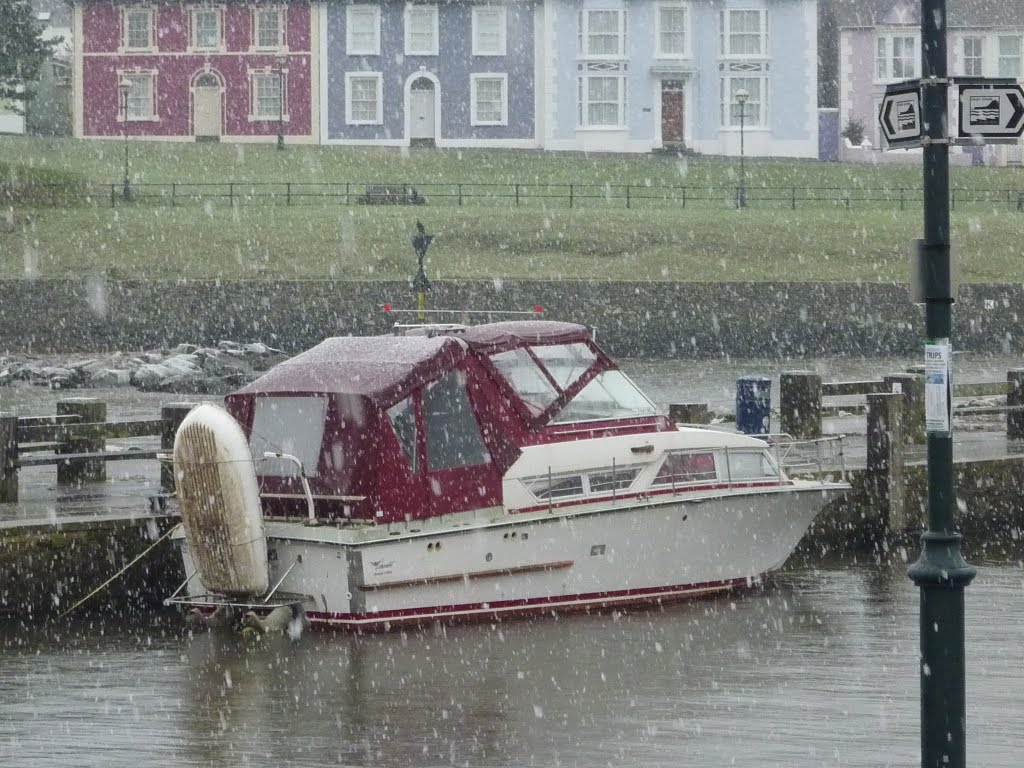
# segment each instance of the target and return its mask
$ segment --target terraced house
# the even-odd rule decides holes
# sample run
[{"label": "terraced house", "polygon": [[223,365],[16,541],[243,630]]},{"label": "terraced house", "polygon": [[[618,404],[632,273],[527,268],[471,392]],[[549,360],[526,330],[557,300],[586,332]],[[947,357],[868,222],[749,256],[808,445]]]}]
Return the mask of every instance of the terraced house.
[{"label": "terraced house", "polygon": [[[840,121],[845,127],[852,118],[865,126],[868,143],[860,152],[877,161],[904,158],[915,163],[920,150],[885,154],[877,118],[886,85],[893,82],[920,77],[921,55],[919,4],[912,0],[869,0],[861,3],[837,6],[840,31],[840,103]],[[948,4],[948,67],[951,75],[1023,79],[1024,75],[1024,0],[951,0]],[[1019,164],[1024,160],[1024,144],[951,148],[951,161],[960,163]],[[950,130],[954,130],[957,115],[954,107],[950,114]],[[950,105],[956,105],[955,92],[950,91]]]},{"label": "terraced house", "polygon": [[[285,135],[330,144],[369,144],[403,146],[542,148],[554,150],[645,152],[665,148],[738,155],[742,138],[748,155],[814,157],[818,153],[816,0],[512,0],[425,2],[374,0],[197,5],[119,3],[115,0],[79,0],[74,16],[80,36],[77,135],[271,140],[283,123]],[[127,103],[118,102],[119,86],[129,83]]]},{"label": "terraced house", "polygon": [[78,137],[134,137],[152,139],[259,141],[274,140],[280,131],[292,140],[315,141],[318,137],[314,101],[317,59],[312,55],[316,17],[310,4],[301,0],[278,3],[214,3],[118,2],[110,0],[85,0],[74,5],[75,66],[74,71],[74,128]]}]

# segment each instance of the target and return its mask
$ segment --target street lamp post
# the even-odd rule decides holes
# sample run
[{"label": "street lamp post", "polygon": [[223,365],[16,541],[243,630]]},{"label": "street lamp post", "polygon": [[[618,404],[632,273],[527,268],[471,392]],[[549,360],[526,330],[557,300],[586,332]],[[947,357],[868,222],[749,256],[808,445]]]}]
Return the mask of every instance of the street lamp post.
[{"label": "street lamp post", "polygon": [[936,360],[936,368],[945,368],[945,394],[927,415],[927,452],[928,502],[927,529],[921,536],[921,554],[907,574],[920,589],[919,610],[921,718],[921,764],[923,768],[964,768],[966,764],[966,721],[965,590],[977,572],[963,558],[954,516],[956,505],[953,465],[953,440],[949,401],[949,362],[951,351],[953,291],[951,273],[949,178],[947,20],[946,0],[921,0],[921,124],[923,128],[924,236],[921,251],[925,305],[926,360]]},{"label": "street lamp post", "polygon": [[739,105],[740,127],[740,183],[738,201],[738,207],[743,208],[746,204],[744,143],[745,125],[745,104],[750,94],[744,89],[739,89],[734,96]]},{"label": "street lamp post", "polygon": [[130,200],[131,196],[131,187],[129,175],[129,150],[127,130],[128,116],[128,99],[131,83],[126,77],[120,80],[118,87],[121,99],[122,131],[124,147],[124,169],[123,188],[122,192],[124,201]]},{"label": "street lamp post", "polygon": [[424,269],[424,261],[427,250],[435,236],[428,234],[423,224],[416,221],[417,234],[412,239],[412,244],[418,260],[418,270],[413,281],[413,287],[417,293],[417,304],[418,318],[420,322],[425,322],[426,316],[426,293],[432,288]]},{"label": "street lamp post", "polygon": [[284,80],[286,60],[285,56],[279,56],[275,58],[275,71],[278,76],[279,94],[279,110],[277,140],[277,149],[282,151],[285,147],[284,124],[284,103],[285,99]]}]

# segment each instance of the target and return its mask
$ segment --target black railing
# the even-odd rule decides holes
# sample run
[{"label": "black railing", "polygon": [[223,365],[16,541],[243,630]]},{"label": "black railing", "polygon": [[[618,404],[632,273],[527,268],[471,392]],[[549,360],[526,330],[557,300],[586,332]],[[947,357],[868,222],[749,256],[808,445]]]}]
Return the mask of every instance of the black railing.
[{"label": "black railing", "polygon": [[[405,182],[390,184],[375,182],[212,182],[132,183],[130,198],[124,197],[123,182],[89,183],[72,188],[58,184],[37,184],[15,190],[9,185],[0,185],[0,204],[9,205],[16,200],[32,206],[80,205],[115,206],[130,205],[184,206],[212,202],[238,206],[261,203],[285,206],[424,203],[431,205],[567,208],[684,209],[690,206],[735,207],[741,191],[735,186],[545,183]],[[923,201],[922,188],[910,186],[777,186],[748,186],[745,191],[746,207],[781,209],[819,208],[862,209],[876,207],[900,210],[919,209]],[[1024,212],[1024,188],[952,188],[952,208],[983,205]],[[373,190],[400,188],[409,189],[408,199],[380,200]]]}]

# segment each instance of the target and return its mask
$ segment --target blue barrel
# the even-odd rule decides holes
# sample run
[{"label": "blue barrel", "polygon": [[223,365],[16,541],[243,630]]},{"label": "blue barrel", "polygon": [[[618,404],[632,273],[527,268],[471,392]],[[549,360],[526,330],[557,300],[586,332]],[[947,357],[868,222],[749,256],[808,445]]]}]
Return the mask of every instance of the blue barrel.
[{"label": "blue barrel", "polygon": [[745,376],[736,380],[736,420],[737,430],[744,434],[768,434],[770,430],[771,386],[772,381],[770,377],[760,376]]}]

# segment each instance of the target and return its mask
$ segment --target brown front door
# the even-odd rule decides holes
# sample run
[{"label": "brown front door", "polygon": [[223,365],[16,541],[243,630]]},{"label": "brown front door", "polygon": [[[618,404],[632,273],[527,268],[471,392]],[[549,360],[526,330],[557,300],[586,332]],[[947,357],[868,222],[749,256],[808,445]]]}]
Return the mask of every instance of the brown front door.
[{"label": "brown front door", "polygon": [[684,96],[681,83],[674,81],[662,81],[662,101],[661,110],[662,138],[663,144],[679,145],[684,143]]}]

